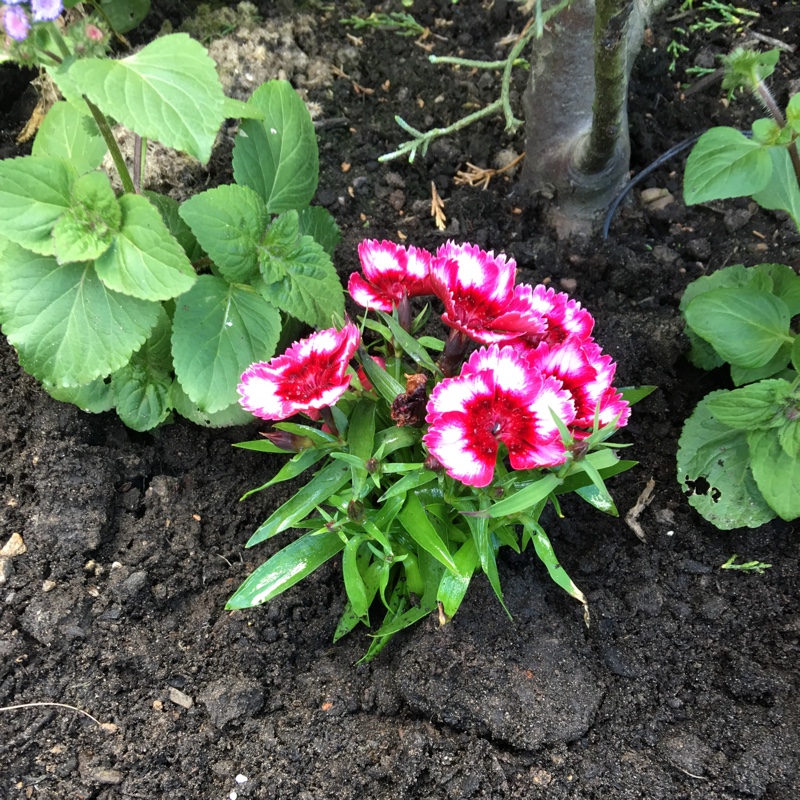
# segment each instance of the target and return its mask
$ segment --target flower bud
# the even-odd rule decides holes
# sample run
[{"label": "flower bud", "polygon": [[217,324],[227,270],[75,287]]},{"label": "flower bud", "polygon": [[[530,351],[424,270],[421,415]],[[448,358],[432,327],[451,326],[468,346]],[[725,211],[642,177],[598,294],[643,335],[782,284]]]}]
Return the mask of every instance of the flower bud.
[{"label": "flower bud", "polygon": [[365,512],[363,503],[357,500],[351,500],[348,505],[347,511],[348,517],[352,522],[359,523],[363,522],[365,519]]},{"label": "flower bud", "polygon": [[429,454],[423,463],[423,467],[428,470],[435,471],[441,471],[445,468],[441,463],[433,454]]},{"label": "flower bud", "polygon": [[375,474],[379,472],[381,467],[380,461],[374,458],[370,458],[364,463],[365,468],[369,474]]},{"label": "flower bud", "polygon": [[291,433],[284,431],[274,431],[261,434],[276,446],[288,452],[297,453],[310,448],[314,447],[314,442],[308,437]]},{"label": "flower bud", "polygon": [[95,42],[102,42],[104,38],[103,32],[100,28],[93,24],[90,23],[85,26],[85,34],[88,39]]}]

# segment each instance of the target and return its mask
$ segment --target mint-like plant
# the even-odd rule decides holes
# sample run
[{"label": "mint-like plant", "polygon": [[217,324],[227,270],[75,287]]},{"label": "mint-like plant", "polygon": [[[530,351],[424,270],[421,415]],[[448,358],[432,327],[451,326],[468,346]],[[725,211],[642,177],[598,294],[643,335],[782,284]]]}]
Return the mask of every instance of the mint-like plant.
[{"label": "mint-like plant", "polygon": [[[348,288],[353,301],[366,308],[360,329],[353,322],[316,332],[270,361],[253,364],[243,375],[239,389],[245,409],[276,423],[265,439],[240,445],[256,451],[296,453],[262,489],[316,469],[314,476],[266,519],[247,543],[248,548],[290,529],[306,530],[255,570],[226,604],[232,610],[264,604],[340,553],[347,601],[335,639],[383,614],[365,658],[374,658],[394,634],[436,611],[442,624],[456,614],[474,575],[482,571],[503,604],[496,554],[503,545],[519,552],[531,544],[553,580],[586,607],[586,599],[559,563],[539,518],[549,501],[560,514],[559,496],[573,491],[598,510],[618,515],[604,481],[636,464],[619,459],[610,438],[628,420],[630,403],[648,394],[652,386],[622,394],[612,386],[616,365],[592,339],[593,317],[576,302],[546,286],[515,285],[515,261],[468,244],[447,243],[436,252],[367,240],[358,247],[364,274],[352,273]],[[450,330],[446,341],[423,332],[432,307],[413,317],[409,297],[436,297],[443,307],[442,321]]]},{"label": "mint-like plant", "polygon": [[800,159],[796,142],[800,134],[800,93],[791,97],[784,112],[777,104],[765,82],[775,69],[779,56],[778,49],[763,53],[739,48],[724,59],[726,76],[722,85],[732,91],[741,86],[750,91],[770,113],[770,117],[756,120],[752,123],[752,138],[731,127],[715,127],[703,134],[692,150],[687,161],[684,180],[684,198],[687,205],[735,197],[750,196],[765,209],[786,211],[800,229]]},{"label": "mint-like plant", "polygon": [[677,456],[679,482],[689,495],[689,503],[718,528],[757,527],[778,516],[789,521],[800,516],[800,339],[790,323],[800,312],[800,277],[790,267],[778,264],[763,264],[748,269],[738,264],[700,278],[689,285],[680,304],[692,345],[688,359],[699,368],[712,369],[728,363],[735,389],[714,391],[702,400],[684,425]]},{"label": "mint-like plant", "polygon": [[[274,80],[258,88],[246,104],[224,96],[214,64],[204,47],[183,33],[162,37],[130,56],[116,60],[103,57],[109,41],[107,23],[100,17],[77,20],[62,33],[55,22],[37,19],[35,2],[32,18],[22,5],[5,6],[3,21],[11,37],[5,58],[46,68],[66,98],[51,108],[35,139],[31,156],[0,161],[0,322],[22,365],[54,397],[95,413],[114,408],[127,426],[143,432],[165,421],[173,410],[201,424],[225,425],[248,420],[236,402],[237,378],[250,362],[272,356],[286,320],[322,327],[343,314],[343,292],[330,258],[339,236],[336,224],[325,209],[309,207],[318,181],[318,154],[313,124],[303,103],[288,83]],[[130,173],[110,128],[110,118],[146,137],[207,162],[221,123],[228,117],[243,118],[233,149],[234,184],[202,192],[180,205],[169,197],[140,190],[141,162]],[[117,196],[100,164],[109,151],[124,190]]]}]

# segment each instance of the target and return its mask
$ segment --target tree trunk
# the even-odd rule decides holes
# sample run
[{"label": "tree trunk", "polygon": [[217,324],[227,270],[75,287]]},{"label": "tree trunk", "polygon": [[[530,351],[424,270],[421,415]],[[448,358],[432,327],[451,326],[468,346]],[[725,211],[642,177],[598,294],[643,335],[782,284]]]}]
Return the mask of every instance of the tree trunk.
[{"label": "tree trunk", "polygon": [[572,5],[555,17],[542,38],[534,43],[529,84],[524,99],[526,118],[526,157],[521,182],[526,191],[551,199],[550,221],[563,236],[589,232],[628,178],[630,150],[626,102],[629,79],[633,61],[641,45],[647,20],[666,0],[575,0]]}]

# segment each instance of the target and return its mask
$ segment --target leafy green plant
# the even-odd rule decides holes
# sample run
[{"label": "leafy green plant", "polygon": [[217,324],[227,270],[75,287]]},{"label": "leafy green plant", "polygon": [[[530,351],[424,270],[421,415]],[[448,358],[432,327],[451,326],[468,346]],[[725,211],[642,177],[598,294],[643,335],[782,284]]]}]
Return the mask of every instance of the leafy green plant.
[{"label": "leafy green plant", "polygon": [[723,86],[732,90],[741,85],[752,92],[770,113],[771,117],[755,120],[752,126],[752,139],[731,127],[714,127],[702,135],[689,155],[684,178],[684,198],[687,205],[735,197],[750,196],[763,208],[786,211],[800,229],[800,158],[797,147],[797,139],[800,134],[800,93],[791,97],[784,113],[774,100],[765,82],[775,69],[779,55],[778,49],[760,53],[740,48],[724,59],[727,74]]},{"label": "leafy green plant", "polygon": [[[241,377],[242,405],[260,417],[277,421],[265,439],[239,445],[255,451],[296,453],[262,489],[316,469],[314,476],[266,519],[247,543],[248,548],[293,528],[306,531],[254,570],[226,605],[237,610],[268,602],[340,553],[348,601],[335,634],[336,640],[377,613],[383,616],[364,659],[372,659],[396,633],[434,612],[443,624],[457,612],[474,575],[482,571],[503,604],[496,554],[505,545],[519,553],[531,544],[554,582],[587,607],[584,596],[560,564],[539,518],[549,502],[560,515],[559,497],[571,491],[604,513],[618,514],[604,481],[636,464],[619,458],[610,437],[628,420],[629,404],[649,393],[653,386],[620,394],[612,385],[616,365],[591,338],[593,318],[574,301],[543,286],[514,285],[516,266],[512,260],[450,241],[434,254],[385,242],[363,241],[359,249],[365,277],[353,272],[348,289],[354,301],[375,313],[364,313],[361,333],[354,323],[316,332],[271,361],[252,365]],[[446,341],[424,333],[431,306],[412,318],[409,296],[435,296],[445,305],[442,321],[452,329]],[[289,418],[298,414],[323,423],[321,427]]]},{"label": "leafy green plant", "polygon": [[[309,207],[318,181],[318,156],[314,128],[304,104],[287,82],[273,81],[258,88],[246,104],[226,97],[206,48],[183,33],[159,38],[131,56],[115,60],[104,58],[109,39],[106,23],[99,17],[77,20],[62,34],[55,22],[33,22],[10,46],[6,58],[45,67],[66,98],[50,110],[36,137],[31,155],[0,162],[0,322],[24,369],[37,378],[52,396],[95,413],[114,408],[128,427],[146,431],[165,421],[173,410],[199,423],[221,425],[247,421],[236,401],[236,379],[250,362],[273,354],[285,321],[292,319],[316,327],[343,313],[343,292],[329,257],[339,238],[336,224],[325,209]],[[228,117],[243,118],[233,149],[234,185],[216,187],[183,203],[140,189],[142,162],[136,161],[131,175],[109,125],[111,117],[136,133],[207,162],[221,123]],[[109,151],[124,190],[117,196],[107,174],[98,168]]]},{"label": "leafy green plant", "polygon": [[692,505],[718,528],[757,527],[777,516],[790,521],[800,515],[800,339],[790,323],[800,312],[800,278],[790,267],[778,264],[763,264],[754,267],[732,266],[690,283],[680,304],[692,345],[688,358],[699,368],[712,369],[728,363],[735,389],[713,391],[702,400],[684,425],[678,449],[678,478]]},{"label": "leafy green plant", "polygon": [[733,570],[753,573],[760,575],[764,573],[766,569],[770,569],[773,565],[756,560],[739,563],[735,563],[738,558],[738,554],[733,554],[724,564],[720,565],[720,569]]},{"label": "leafy green plant", "polygon": [[403,12],[392,12],[388,13],[378,12],[372,12],[366,17],[354,16],[340,19],[340,23],[352,27],[357,30],[370,29],[392,31],[401,36],[423,36],[427,30],[424,26],[420,25],[411,14]]}]

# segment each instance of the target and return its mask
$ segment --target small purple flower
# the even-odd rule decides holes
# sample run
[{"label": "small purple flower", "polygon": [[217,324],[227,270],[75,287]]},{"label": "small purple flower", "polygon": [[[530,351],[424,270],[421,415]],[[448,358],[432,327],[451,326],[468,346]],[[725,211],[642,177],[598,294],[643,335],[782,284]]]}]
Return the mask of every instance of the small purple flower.
[{"label": "small purple flower", "polygon": [[54,20],[60,15],[63,10],[63,4],[62,0],[31,0],[31,7],[33,14],[33,19],[38,22],[43,21],[50,21]]},{"label": "small purple flower", "polygon": [[13,39],[17,41],[24,41],[26,38],[30,29],[30,21],[27,14],[24,9],[15,5],[10,5],[2,8],[2,25],[8,35]]}]

